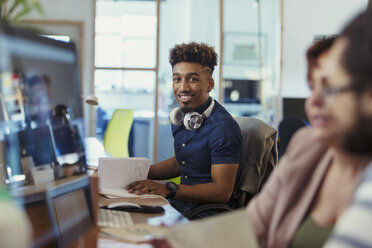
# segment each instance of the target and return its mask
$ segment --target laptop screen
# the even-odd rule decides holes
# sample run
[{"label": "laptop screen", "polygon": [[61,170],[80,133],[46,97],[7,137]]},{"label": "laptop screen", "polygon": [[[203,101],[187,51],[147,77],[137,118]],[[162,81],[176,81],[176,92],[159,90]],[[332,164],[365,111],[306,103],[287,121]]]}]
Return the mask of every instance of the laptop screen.
[{"label": "laptop screen", "polygon": [[90,188],[89,177],[83,177],[47,190],[47,202],[50,216],[52,221],[54,234],[60,247],[67,247],[94,226],[93,215],[93,207],[90,192]]}]

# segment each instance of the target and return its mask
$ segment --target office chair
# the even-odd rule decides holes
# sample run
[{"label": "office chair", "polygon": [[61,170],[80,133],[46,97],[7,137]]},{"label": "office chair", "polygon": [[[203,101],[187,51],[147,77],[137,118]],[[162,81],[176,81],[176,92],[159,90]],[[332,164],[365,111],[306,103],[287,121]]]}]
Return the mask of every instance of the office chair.
[{"label": "office chair", "polygon": [[[251,198],[258,193],[276,165],[278,161],[277,144],[277,130],[264,122],[255,118],[247,117],[235,117],[236,120],[241,130],[242,138],[242,143],[241,160],[239,166],[239,175],[235,184],[234,191],[232,196],[236,203],[237,209],[246,206]],[[219,212],[232,211],[227,204],[205,204],[190,210],[184,216],[191,220],[199,218],[199,214],[205,211],[215,211]]]},{"label": "office chair", "polygon": [[284,154],[289,143],[291,138],[296,131],[305,126],[306,126],[306,124],[303,120],[293,117],[285,117],[287,118],[283,118],[279,124],[278,129],[278,134],[279,138],[278,145],[278,150],[279,160]]},{"label": "office chair", "polygon": [[104,150],[114,157],[129,157],[129,136],[133,121],[133,116],[134,110],[130,109],[116,109],[113,114],[107,126],[104,136]]}]

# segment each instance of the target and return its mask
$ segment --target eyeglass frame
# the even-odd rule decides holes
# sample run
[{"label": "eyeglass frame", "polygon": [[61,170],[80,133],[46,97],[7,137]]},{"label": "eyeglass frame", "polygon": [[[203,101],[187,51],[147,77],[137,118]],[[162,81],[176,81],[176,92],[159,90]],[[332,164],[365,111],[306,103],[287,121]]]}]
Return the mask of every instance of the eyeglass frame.
[{"label": "eyeglass frame", "polygon": [[323,98],[327,98],[327,97],[336,95],[349,91],[357,91],[357,87],[354,86],[356,85],[351,84],[350,85],[344,86],[335,86],[324,88],[321,91],[321,95]]}]

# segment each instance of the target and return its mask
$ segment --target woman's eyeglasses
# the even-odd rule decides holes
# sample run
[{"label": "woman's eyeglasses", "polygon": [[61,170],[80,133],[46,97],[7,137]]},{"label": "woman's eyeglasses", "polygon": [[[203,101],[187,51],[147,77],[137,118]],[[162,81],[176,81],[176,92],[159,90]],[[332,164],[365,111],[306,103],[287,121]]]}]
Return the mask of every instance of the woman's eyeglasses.
[{"label": "woman's eyeglasses", "polygon": [[356,90],[354,86],[352,85],[349,85],[345,86],[338,86],[326,87],[321,90],[321,95],[325,98],[329,97],[330,96],[336,95],[349,91],[354,91]]}]

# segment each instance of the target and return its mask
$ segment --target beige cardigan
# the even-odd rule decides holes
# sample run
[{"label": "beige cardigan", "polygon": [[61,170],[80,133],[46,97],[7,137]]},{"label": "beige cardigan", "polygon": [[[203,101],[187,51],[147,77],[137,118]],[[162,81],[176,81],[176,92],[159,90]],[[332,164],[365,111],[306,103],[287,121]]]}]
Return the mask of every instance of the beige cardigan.
[{"label": "beige cardigan", "polygon": [[327,169],[333,156],[333,152],[314,140],[311,128],[303,128],[296,133],[292,139],[285,154],[280,161],[261,191],[256,197],[252,199],[247,207],[247,211],[250,218],[257,237],[261,243],[266,244],[266,247],[273,247],[277,248],[289,246],[292,240],[294,235],[311,205],[318,189],[321,184]]}]

